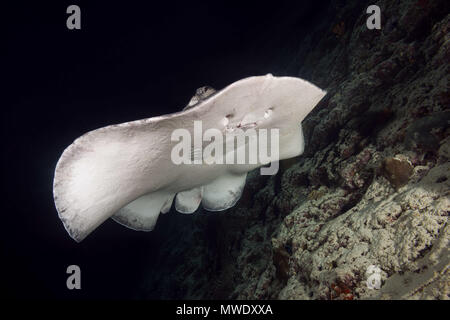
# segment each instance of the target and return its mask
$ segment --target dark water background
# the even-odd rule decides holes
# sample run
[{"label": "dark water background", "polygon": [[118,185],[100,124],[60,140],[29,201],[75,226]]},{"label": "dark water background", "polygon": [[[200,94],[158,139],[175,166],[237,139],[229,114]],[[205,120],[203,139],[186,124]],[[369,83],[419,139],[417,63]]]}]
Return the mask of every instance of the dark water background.
[{"label": "dark water background", "polygon": [[[195,4],[190,2],[133,4],[127,1],[95,3],[86,1],[49,3],[19,1],[2,11],[7,22],[5,46],[7,71],[3,88],[12,99],[2,104],[2,176],[3,200],[1,242],[2,296],[20,298],[133,298],[143,278],[151,276],[147,271],[152,263],[152,255],[165,245],[165,238],[176,232],[169,215],[160,216],[155,232],[148,233],[134,232],[108,220],[80,244],[75,243],[66,233],[54,207],[52,193],[53,172],[57,161],[65,147],[85,132],[107,125],[140,119],[181,110],[199,86],[209,85],[219,89],[246,76],[276,73],[271,66],[281,47],[289,46],[286,39],[301,38],[326,5],[326,1],[267,2],[228,1],[221,4],[208,2]],[[82,273],[82,290],[66,290],[66,267],[72,264],[80,265]],[[75,3],[81,7],[81,30],[67,30],[66,25],[66,7]],[[297,11],[299,18],[295,26],[283,24],[283,13]]]}]

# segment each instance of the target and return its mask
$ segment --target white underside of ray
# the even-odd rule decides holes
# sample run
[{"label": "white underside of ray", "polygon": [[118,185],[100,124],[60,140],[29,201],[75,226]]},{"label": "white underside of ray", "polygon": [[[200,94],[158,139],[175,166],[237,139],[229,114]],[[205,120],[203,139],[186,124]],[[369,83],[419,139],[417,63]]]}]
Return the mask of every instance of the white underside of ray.
[{"label": "white underside of ray", "polygon": [[198,208],[200,204],[202,199],[203,187],[197,187],[190,190],[180,192],[176,195],[175,202],[175,208],[178,212],[186,214],[190,214],[195,212]]},{"label": "white underside of ray", "polygon": [[302,120],[324,96],[325,92],[306,81],[297,78],[265,76],[244,79],[234,83],[193,107],[177,113],[105,127],[90,132],[79,138],[64,151],[56,166],[53,189],[55,204],[60,218],[69,234],[77,241],[81,241],[104,221],[114,215],[113,219],[135,230],[152,230],[160,212],[169,212],[175,193],[175,208],[184,213],[194,212],[201,202],[206,209],[214,211],[227,209],[235,204],[241,195],[247,172],[260,166],[264,163],[251,164],[175,165],[171,160],[171,152],[176,142],[171,142],[171,133],[177,128],[185,128],[191,131],[195,120],[202,120],[204,130],[214,128],[225,132],[230,129],[250,126],[265,129],[277,128],[280,132],[280,160],[301,154],[304,146],[303,136],[299,127]]},{"label": "white underside of ray", "polygon": [[112,216],[113,220],[131,229],[139,231],[150,231],[154,228],[160,213],[165,205],[167,205],[168,201],[172,202],[173,196],[165,192],[155,192],[138,198],[127,205]]},{"label": "white underside of ray", "polygon": [[247,173],[241,174],[234,174],[230,173],[219,177],[203,188],[202,206],[209,211],[222,211],[233,207],[241,197],[245,184]]},{"label": "white underside of ray", "polygon": [[[222,211],[233,207],[241,197],[245,184],[247,173],[242,174],[226,174],[219,177],[207,185],[178,193],[175,198],[175,208],[178,212],[186,214],[191,214],[195,212],[201,204],[206,209],[210,211]],[[112,216],[113,220],[121,224],[134,230],[143,231],[149,231],[153,230],[158,218],[160,212],[165,213],[170,209],[174,195],[169,195],[164,192],[157,192],[145,195],[135,200],[120,210]]]},{"label": "white underside of ray", "polygon": [[167,198],[164,204],[161,209],[161,213],[165,214],[166,213],[170,211],[173,201],[175,194],[173,194],[168,197]]}]

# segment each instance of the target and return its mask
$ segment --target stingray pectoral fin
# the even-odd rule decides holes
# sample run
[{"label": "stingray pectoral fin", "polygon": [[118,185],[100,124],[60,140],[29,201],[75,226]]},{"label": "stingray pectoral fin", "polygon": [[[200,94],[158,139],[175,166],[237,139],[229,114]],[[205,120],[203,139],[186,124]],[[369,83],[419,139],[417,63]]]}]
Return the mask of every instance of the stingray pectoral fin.
[{"label": "stingray pectoral fin", "polygon": [[175,207],[178,212],[186,214],[190,214],[195,212],[198,208],[202,200],[203,187],[198,187],[185,191],[179,192],[176,197],[175,202]]},{"label": "stingray pectoral fin", "polygon": [[113,220],[131,229],[139,231],[149,231],[153,230],[160,213],[164,208],[165,210],[170,199],[170,205],[174,195],[170,195],[164,192],[153,192],[140,197],[125,206],[112,216]]},{"label": "stingray pectoral fin", "polygon": [[[92,131],[75,140],[63,153],[56,166],[53,188],[55,204],[58,214],[70,236],[77,241],[81,241],[97,227],[135,199],[145,194],[145,190],[157,189],[153,186],[164,181],[173,170],[156,170],[161,163],[169,164],[166,159],[170,149],[164,142],[166,135],[163,131],[153,130],[154,123],[137,121],[120,125],[106,127]],[[162,208],[164,201],[157,209]]]},{"label": "stingray pectoral fin", "polygon": [[241,197],[245,184],[247,173],[239,174],[228,173],[221,176],[203,187],[203,192],[202,205],[206,210],[213,211],[222,211],[234,206]]}]

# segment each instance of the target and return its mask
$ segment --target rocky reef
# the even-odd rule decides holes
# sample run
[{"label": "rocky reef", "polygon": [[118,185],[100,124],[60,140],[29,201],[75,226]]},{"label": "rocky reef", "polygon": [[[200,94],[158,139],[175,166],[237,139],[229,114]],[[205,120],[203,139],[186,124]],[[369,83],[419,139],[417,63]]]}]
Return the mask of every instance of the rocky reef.
[{"label": "rocky reef", "polygon": [[[231,299],[449,299],[449,236],[448,217],[450,209],[450,96],[449,89],[450,59],[450,8],[447,0],[378,1],[382,15],[382,30],[369,30],[366,26],[366,7],[373,3],[365,1],[336,1],[330,1],[329,10],[321,15],[321,21],[303,37],[286,45],[279,57],[273,58],[274,74],[296,76],[309,80],[329,92],[303,123],[306,142],[305,153],[300,157],[281,162],[281,171],[275,176],[260,176],[258,170],[249,174],[243,197],[235,208],[223,213],[198,212],[190,217],[176,215],[173,228],[184,231],[167,240],[166,249],[158,258],[162,261],[158,270],[150,270],[152,277],[142,284],[140,296],[148,298]],[[369,266],[379,268],[380,288],[368,288]],[[285,20],[295,21],[295,13],[288,13]]]}]

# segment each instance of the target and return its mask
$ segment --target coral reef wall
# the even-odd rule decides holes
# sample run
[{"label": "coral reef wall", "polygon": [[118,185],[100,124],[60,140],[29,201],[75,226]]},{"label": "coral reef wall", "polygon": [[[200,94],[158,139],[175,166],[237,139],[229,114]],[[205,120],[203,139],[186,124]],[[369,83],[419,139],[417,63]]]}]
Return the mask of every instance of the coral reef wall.
[{"label": "coral reef wall", "polygon": [[[274,75],[289,75],[304,78],[327,90],[328,94],[303,123],[306,141],[305,155],[283,162],[277,176],[260,176],[258,171],[250,173],[243,197],[235,208],[222,213],[199,212],[188,218],[174,214],[174,228],[184,231],[169,239],[158,270],[149,270],[149,279],[143,282],[140,295],[147,298],[314,299],[449,299],[449,229],[447,224],[450,207],[450,96],[449,92],[450,56],[450,17],[449,2],[445,0],[383,1],[374,3],[365,1],[331,1],[327,11],[320,14],[316,25],[306,31],[294,30],[285,36],[283,44],[270,42],[277,37],[267,37],[266,46],[278,45],[280,54],[270,59]],[[382,30],[368,30],[366,26],[366,9],[371,3],[381,7]],[[379,268],[380,289],[369,288],[370,265]],[[295,28],[296,12],[286,12],[283,22]]]}]

